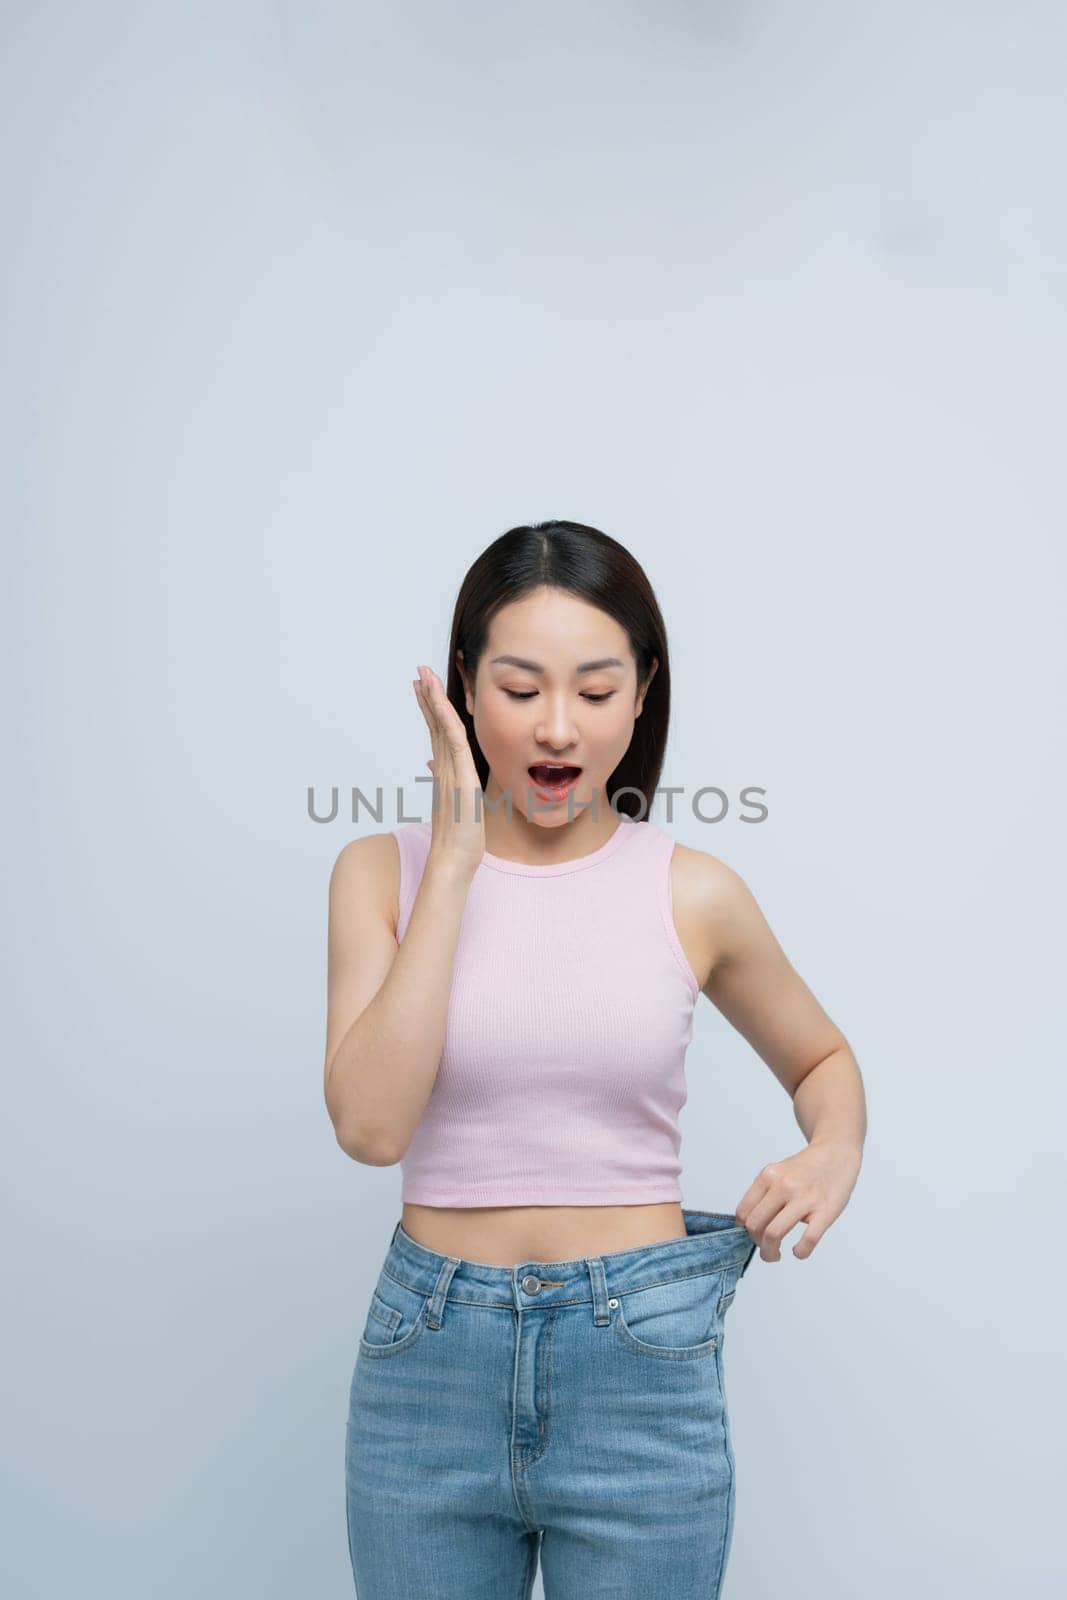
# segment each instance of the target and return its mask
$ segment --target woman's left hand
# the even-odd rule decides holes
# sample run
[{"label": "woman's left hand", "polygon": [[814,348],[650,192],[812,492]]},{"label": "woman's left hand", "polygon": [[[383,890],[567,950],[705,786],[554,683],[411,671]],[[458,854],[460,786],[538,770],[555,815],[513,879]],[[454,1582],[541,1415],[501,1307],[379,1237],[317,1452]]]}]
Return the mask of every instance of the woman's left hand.
[{"label": "woman's left hand", "polygon": [[815,1140],[797,1154],[765,1165],[743,1196],[734,1213],[758,1245],[763,1261],[779,1261],[781,1240],[801,1221],[809,1224],[791,1250],[798,1259],[809,1258],[824,1233],[845,1208],[858,1177],[863,1154],[855,1145]]}]

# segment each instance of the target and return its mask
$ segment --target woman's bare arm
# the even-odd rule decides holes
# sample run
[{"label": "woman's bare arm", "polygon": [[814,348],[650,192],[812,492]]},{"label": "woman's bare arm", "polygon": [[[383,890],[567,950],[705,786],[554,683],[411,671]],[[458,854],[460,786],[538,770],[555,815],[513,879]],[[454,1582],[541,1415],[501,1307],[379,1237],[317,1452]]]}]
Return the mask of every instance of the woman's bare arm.
[{"label": "woman's bare arm", "polygon": [[790,1095],[796,1119],[808,1141],[806,1150],[764,1165],[738,1203],[735,1214],[759,1243],[763,1260],[779,1260],[781,1241],[800,1220],[808,1224],[804,1235],[793,1248],[794,1256],[805,1258],[846,1205],[858,1177],[867,1127],[865,1095],[860,1071],[849,1042],[790,963],[749,888],[737,873],[713,856],[700,852],[692,892],[703,911],[705,932],[714,956],[702,991],[747,1040]]},{"label": "woman's bare arm", "polygon": [[468,891],[486,850],[482,793],[465,727],[434,670],[422,664],[412,686],[431,738],[433,756],[427,763],[434,779],[434,804],[429,852],[403,941],[398,944],[392,918],[398,867],[397,842],[391,833],[352,841],[339,854],[330,881],[328,1010],[325,1079],[325,1099],[339,1144],[354,1159],[372,1165],[391,1165],[402,1159],[431,1094],[444,1045],[456,950]]},{"label": "woman's bare arm", "polygon": [[[798,1122],[807,1139],[838,1137],[860,1149],[866,1133],[864,1098],[859,1071],[845,1037],[789,961],[748,886],[738,874],[716,858],[703,855],[703,875],[706,911],[715,955],[703,992],[752,1046],[792,1098]],[[835,1092],[828,1096],[816,1090],[815,1070],[833,1059],[831,1073],[819,1075],[824,1083],[832,1076]]]},{"label": "woman's bare arm", "polygon": [[389,833],[351,841],[339,854],[329,882],[328,1005],[324,1095],[339,1145],[355,1160],[372,1165],[392,1165],[402,1158],[432,1091],[444,1043],[456,948],[471,875],[464,867],[432,856],[427,862],[403,941],[398,945],[392,921],[389,884],[395,881],[397,844]]}]

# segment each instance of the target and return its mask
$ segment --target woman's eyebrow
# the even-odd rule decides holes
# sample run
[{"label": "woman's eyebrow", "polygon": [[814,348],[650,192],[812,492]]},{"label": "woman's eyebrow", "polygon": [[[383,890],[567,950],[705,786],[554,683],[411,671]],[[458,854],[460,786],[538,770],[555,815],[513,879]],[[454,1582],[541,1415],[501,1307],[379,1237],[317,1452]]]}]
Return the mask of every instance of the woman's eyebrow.
[{"label": "woman's eyebrow", "polygon": [[[491,659],[490,665],[501,664],[510,665],[538,674],[544,673],[545,669],[542,665],[526,659],[506,654]],[[624,668],[624,662],[618,658],[607,657],[578,665],[576,672],[585,673],[611,667]]]}]

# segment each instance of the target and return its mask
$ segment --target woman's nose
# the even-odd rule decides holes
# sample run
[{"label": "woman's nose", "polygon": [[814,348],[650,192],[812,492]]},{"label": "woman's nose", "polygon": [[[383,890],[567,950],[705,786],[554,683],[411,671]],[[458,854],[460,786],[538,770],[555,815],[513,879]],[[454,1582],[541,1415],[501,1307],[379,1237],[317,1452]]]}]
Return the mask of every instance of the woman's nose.
[{"label": "woman's nose", "polygon": [[577,732],[571,719],[563,712],[543,718],[536,732],[538,741],[555,749],[567,749],[577,741]]}]

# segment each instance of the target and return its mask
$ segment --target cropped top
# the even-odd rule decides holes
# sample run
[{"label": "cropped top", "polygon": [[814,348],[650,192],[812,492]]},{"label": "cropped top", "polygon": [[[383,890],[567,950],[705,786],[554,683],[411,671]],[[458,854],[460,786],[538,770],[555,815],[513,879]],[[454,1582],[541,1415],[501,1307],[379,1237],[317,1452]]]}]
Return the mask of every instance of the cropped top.
[{"label": "cropped top", "polygon": [[[527,865],[485,853],[469,885],[456,947],[444,1045],[432,1091],[402,1161],[402,1202],[451,1207],[628,1204],[681,1201],[679,1113],[686,1101],[685,1060],[699,987],[673,922],[669,875],[675,840],[656,824],[622,816],[611,838],[592,853],[561,864]],[[405,935],[431,843],[431,823],[415,822],[392,829],[401,856],[398,939]]]}]

